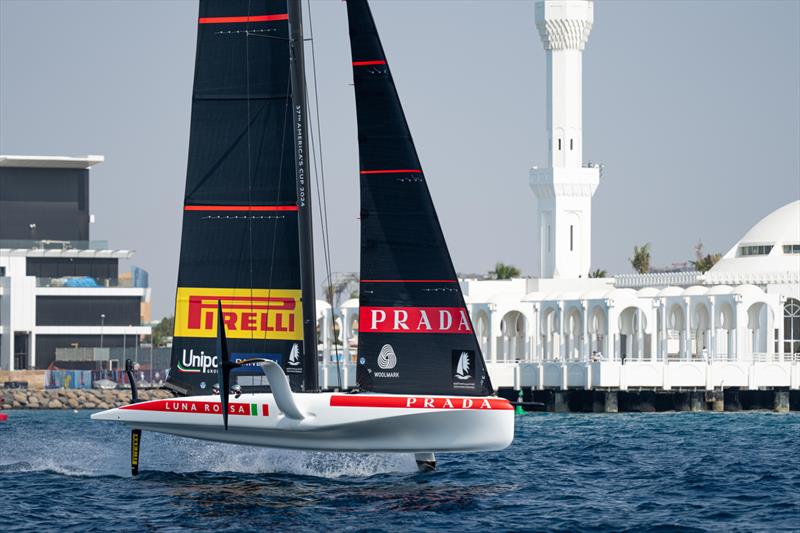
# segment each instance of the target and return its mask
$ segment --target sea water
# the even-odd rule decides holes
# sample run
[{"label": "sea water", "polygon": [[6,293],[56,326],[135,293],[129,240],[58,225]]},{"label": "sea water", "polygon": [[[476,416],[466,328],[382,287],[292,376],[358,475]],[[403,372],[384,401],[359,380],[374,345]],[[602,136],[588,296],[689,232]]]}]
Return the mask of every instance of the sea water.
[{"label": "sea water", "polygon": [[0,531],[205,530],[209,531],[300,530],[411,531],[606,530],[610,531],[729,530],[790,530],[800,528],[800,415],[763,413],[575,414],[530,414],[518,416],[514,445],[500,453],[440,454],[437,473],[419,474],[411,455],[306,453],[217,444],[148,433],[143,434],[140,476],[132,479],[129,472],[129,431],[114,423],[89,421],[89,411],[11,411],[8,422],[0,423]]}]

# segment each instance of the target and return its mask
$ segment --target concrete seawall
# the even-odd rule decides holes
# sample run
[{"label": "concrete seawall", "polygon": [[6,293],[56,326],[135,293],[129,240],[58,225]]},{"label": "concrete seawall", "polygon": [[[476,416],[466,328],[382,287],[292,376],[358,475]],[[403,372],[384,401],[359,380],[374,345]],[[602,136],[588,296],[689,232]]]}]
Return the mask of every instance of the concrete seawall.
[{"label": "concrete seawall", "polygon": [[[131,398],[129,390],[66,389],[38,390],[10,389],[8,390],[0,390],[0,409],[6,410],[15,409],[108,409],[128,404]],[[145,400],[169,398],[173,397],[172,393],[165,390],[154,389],[139,391],[139,398]]]}]

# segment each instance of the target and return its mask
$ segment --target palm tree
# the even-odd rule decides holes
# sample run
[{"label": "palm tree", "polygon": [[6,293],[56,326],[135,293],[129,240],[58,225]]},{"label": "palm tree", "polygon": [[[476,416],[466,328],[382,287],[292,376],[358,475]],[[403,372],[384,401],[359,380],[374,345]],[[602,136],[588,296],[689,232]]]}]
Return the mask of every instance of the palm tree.
[{"label": "palm tree", "polygon": [[711,269],[721,257],[721,253],[704,254],[704,246],[701,240],[694,247],[695,250],[696,260],[690,262],[698,272],[704,273]]},{"label": "palm tree", "polygon": [[641,246],[635,245],[634,248],[634,254],[629,260],[632,266],[639,274],[643,274],[649,272],[650,268],[650,243],[647,243]]},{"label": "palm tree", "polygon": [[602,269],[594,269],[596,270],[590,272],[588,276],[590,278],[603,278],[607,277],[607,271]]},{"label": "palm tree", "polygon": [[164,317],[157,325],[152,328],[152,342],[154,346],[161,347],[165,346],[169,337],[173,336],[174,324],[174,316]]},{"label": "palm tree", "polygon": [[514,278],[519,277],[521,273],[520,269],[512,265],[507,265],[501,262],[497,262],[494,270],[489,272],[490,277],[493,279],[502,280],[506,280]]},{"label": "palm tree", "polygon": [[347,289],[353,285],[357,285],[359,281],[359,276],[355,273],[344,273],[336,272],[332,274],[329,282],[323,285],[323,289],[326,301],[328,301],[334,309],[338,308],[342,295]]},{"label": "palm tree", "polygon": [[704,273],[711,269],[721,258],[721,253],[714,253],[712,254],[708,254],[702,257],[700,257],[695,261],[690,261],[697,271]]}]

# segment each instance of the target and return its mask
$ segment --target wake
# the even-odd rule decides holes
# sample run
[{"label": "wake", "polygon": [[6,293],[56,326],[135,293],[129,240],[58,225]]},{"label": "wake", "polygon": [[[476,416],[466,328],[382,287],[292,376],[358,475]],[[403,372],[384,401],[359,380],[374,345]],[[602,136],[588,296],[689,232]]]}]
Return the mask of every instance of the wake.
[{"label": "wake", "polygon": [[[140,471],[185,474],[199,473],[282,474],[332,479],[353,477],[360,478],[392,473],[415,473],[417,468],[412,454],[372,454],[315,452],[269,449],[201,441],[151,433],[143,433]],[[23,443],[7,443],[0,458],[0,477],[7,474],[40,472],[75,477],[130,477],[128,434],[114,433],[104,441],[74,436],[58,437],[52,433],[43,438],[27,440]]]},{"label": "wake", "polygon": [[[200,446],[194,445],[184,464],[178,467],[178,472],[189,472],[206,471],[215,473],[232,472],[248,474],[272,474],[279,473],[326,478],[353,477],[367,477],[375,475],[402,472],[416,472],[417,468],[412,454],[368,454],[296,451],[260,448],[212,443],[204,443]],[[191,445],[195,441],[187,441]]]}]

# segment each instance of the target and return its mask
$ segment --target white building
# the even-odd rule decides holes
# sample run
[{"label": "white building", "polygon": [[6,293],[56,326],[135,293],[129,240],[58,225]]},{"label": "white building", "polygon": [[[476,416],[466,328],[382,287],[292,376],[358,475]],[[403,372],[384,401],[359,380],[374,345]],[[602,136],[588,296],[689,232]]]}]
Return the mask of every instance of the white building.
[{"label": "white building", "polygon": [[134,350],[139,336],[151,334],[151,327],[140,325],[150,300],[150,290],[119,274],[119,260],[134,256],[131,250],[110,249],[106,242],[89,240],[89,228],[93,217],[89,212],[89,168],[104,161],[103,156],[72,157],[0,156],[0,370],[47,368],[61,353],[73,360],[100,358],[108,360],[108,349],[127,346]]}]

